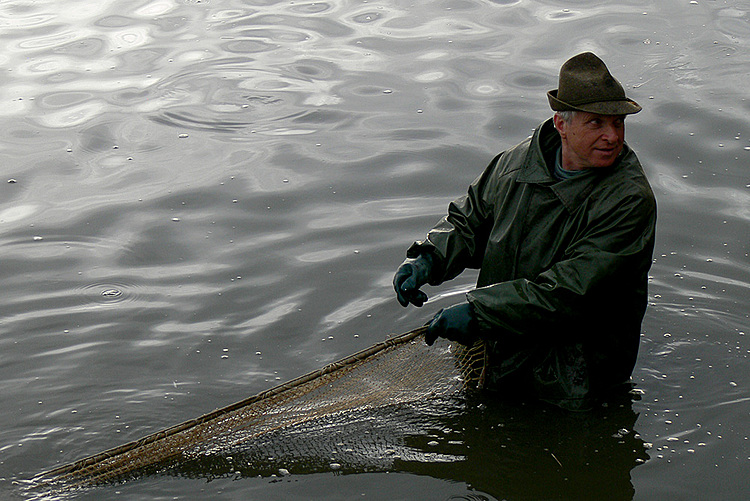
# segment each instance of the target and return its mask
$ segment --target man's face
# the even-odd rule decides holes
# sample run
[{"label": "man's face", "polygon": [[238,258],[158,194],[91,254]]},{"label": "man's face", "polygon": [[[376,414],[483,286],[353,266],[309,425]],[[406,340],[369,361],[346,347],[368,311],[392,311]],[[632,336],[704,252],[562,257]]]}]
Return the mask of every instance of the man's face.
[{"label": "man's face", "polygon": [[624,142],[624,115],[603,115],[585,112],[575,112],[569,122],[565,122],[559,115],[555,115],[554,120],[555,126],[560,134],[562,142],[562,167],[568,170],[578,170],[601,167],[608,167],[612,165],[622,150]]}]

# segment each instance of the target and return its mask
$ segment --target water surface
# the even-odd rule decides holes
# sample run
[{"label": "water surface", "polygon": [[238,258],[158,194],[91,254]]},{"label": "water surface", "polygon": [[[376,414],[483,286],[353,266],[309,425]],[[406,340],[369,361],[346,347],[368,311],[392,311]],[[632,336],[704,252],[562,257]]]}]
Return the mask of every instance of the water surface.
[{"label": "water surface", "polygon": [[284,478],[238,474],[157,476],[81,494],[80,498],[277,499],[566,499],[745,498],[750,487],[748,321],[750,278],[750,132],[746,91],[750,4],[739,0],[661,1],[450,0],[429,2],[371,1],[17,1],[0,4],[0,121],[0,407],[0,487],[5,497],[18,495],[17,483],[40,471],[103,450],[223,406],[421,324],[439,308],[457,302],[476,277],[471,272],[435,290],[424,309],[402,309],[393,297],[390,281],[410,242],[421,237],[496,153],[524,139],[550,113],[544,93],[555,86],[559,65],[576,52],[594,50],[645,110],[628,119],[627,139],[643,161],[659,203],[658,238],[640,354],[634,377],[641,400],[579,417],[489,401],[452,414],[405,449],[457,453],[462,462],[405,461],[380,470],[346,474],[311,468]]}]

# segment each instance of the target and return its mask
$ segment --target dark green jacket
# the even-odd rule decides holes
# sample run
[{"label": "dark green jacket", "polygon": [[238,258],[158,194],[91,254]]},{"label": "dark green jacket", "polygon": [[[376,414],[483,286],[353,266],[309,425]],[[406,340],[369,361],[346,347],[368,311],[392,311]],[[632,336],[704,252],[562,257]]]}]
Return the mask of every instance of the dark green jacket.
[{"label": "dark green jacket", "polygon": [[542,124],[530,139],[498,155],[470,186],[467,194],[450,204],[447,215],[428,234],[426,240],[414,244],[406,253],[411,257],[430,251],[436,264],[429,280],[433,286],[455,277],[467,268],[480,268],[477,287],[466,295],[479,319],[482,334],[490,348],[489,385],[499,385],[507,375],[530,383],[541,398],[550,400],[587,398],[599,390],[629,380],[637,355],[641,323],[647,304],[647,273],[652,262],[657,203],[637,157],[627,144],[613,167],[592,169],[572,179],[557,181],[552,175],[555,155],[561,143],[551,119]]}]

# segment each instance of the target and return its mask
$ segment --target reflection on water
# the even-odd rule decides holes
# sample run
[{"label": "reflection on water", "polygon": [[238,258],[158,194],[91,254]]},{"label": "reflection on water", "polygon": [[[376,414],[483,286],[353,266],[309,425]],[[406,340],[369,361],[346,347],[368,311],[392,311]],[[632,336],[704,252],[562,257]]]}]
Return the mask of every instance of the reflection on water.
[{"label": "reflection on water", "polygon": [[430,476],[469,485],[473,494],[489,496],[483,499],[631,499],[634,493],[629,471],[648,460],[648,446],[633,428],[637,417],[627,400],[590,413],[572,414],[550,408],[531,405],[504,404],[481,396],[463,403],[457,408],[442,401],[438,407],[430,405],[385,410],[336,419],[330,423],[319,423],[286,432],[223,454],[176,465],[167,474],[211,479],[264,476],[295,476],[326,472],[349,474],[398,471]]},{"label": "reflection on water", "polygon": [[[559,64],[579,50],[598,52],[645,110],[628,121],[627,139],[644,162],[659,202],[658,240],[641,352],[633,379],[644,394],[628,411],[565,417],[505,406],[490,399],[443,426],[450,440],[409,430],[405,448],[464,457],[461,462],[403,461],[374,476],[312,473],[277,482],[250,479],[196,485],[187,479],[156,477],[122,486],[121,495],[135,497],[145,489],[156,496],[292,498],[330,498],[332,491],[375,498],[384,487],[415,499],[475,495],[519,497],[558,488],[561,498],[595,490],[609,477],[615,497],[672,498],[695,496],[741,499],[750,486],[741,483],[750,453],[745,426],[750,397],[743,375],[748,373],[747,298],[750,281],[748,226],[750,137],[745,87],[750,9],[743,1],[582,1],[572,5],[556,0],[440,0],[414,4],[390,0],[319,2],[275,0],[16,1],[0,3],[0,23],[5,50],[0,55],[0,285],[4,292],[0,305],[0,478],[3,492],[13,492],[12,481],[136,438],[238,400],[382,340],[387,333],[409,331],[473,285],[471,273],[441,288],[423,309],[402,310],[392,296],[390,281],[407,245],[433,224],[496,152],[523,139],[550,113],[543,93],[554,87]],[[641,440],[654,444],[645,463]]]},{"label": "reflection on water", "polygon": [[453,495],[450,499],[632,499],[634,491],[630,478],[631,470],[649,459],[648,445],[634,428],[637,418],[627,394],[592,412],[573,413],[531,403],[504,403],[480,393],[467,398],[435,400],[328,416],[224,448],[214,447],[136,472],[109,485],[90,488],[84,493],[93,495],[109,488],[127,487],[123,482],[142,481],[144,477],[196,479],[216,483],[260,478],[270,483],[295,481],[319,474],[357,476],[398,472],[441,479],[453,484],[467,484],[466,493]]}]

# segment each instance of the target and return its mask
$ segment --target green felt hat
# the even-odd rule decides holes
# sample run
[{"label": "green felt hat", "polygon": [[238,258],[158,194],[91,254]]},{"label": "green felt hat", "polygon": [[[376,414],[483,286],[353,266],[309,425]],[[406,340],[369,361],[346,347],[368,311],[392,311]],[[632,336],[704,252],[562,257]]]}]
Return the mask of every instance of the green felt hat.
[{"label": "green felt hat", "polygon": [[560,69],[558,88],[548,92],[547,95],[552,111],[582,111],[606,115],[623,115],[637,113],[643,109],[636,102],[626,97],[623,87],[610,73],[603,61],[590,51],[571,57]]}]

